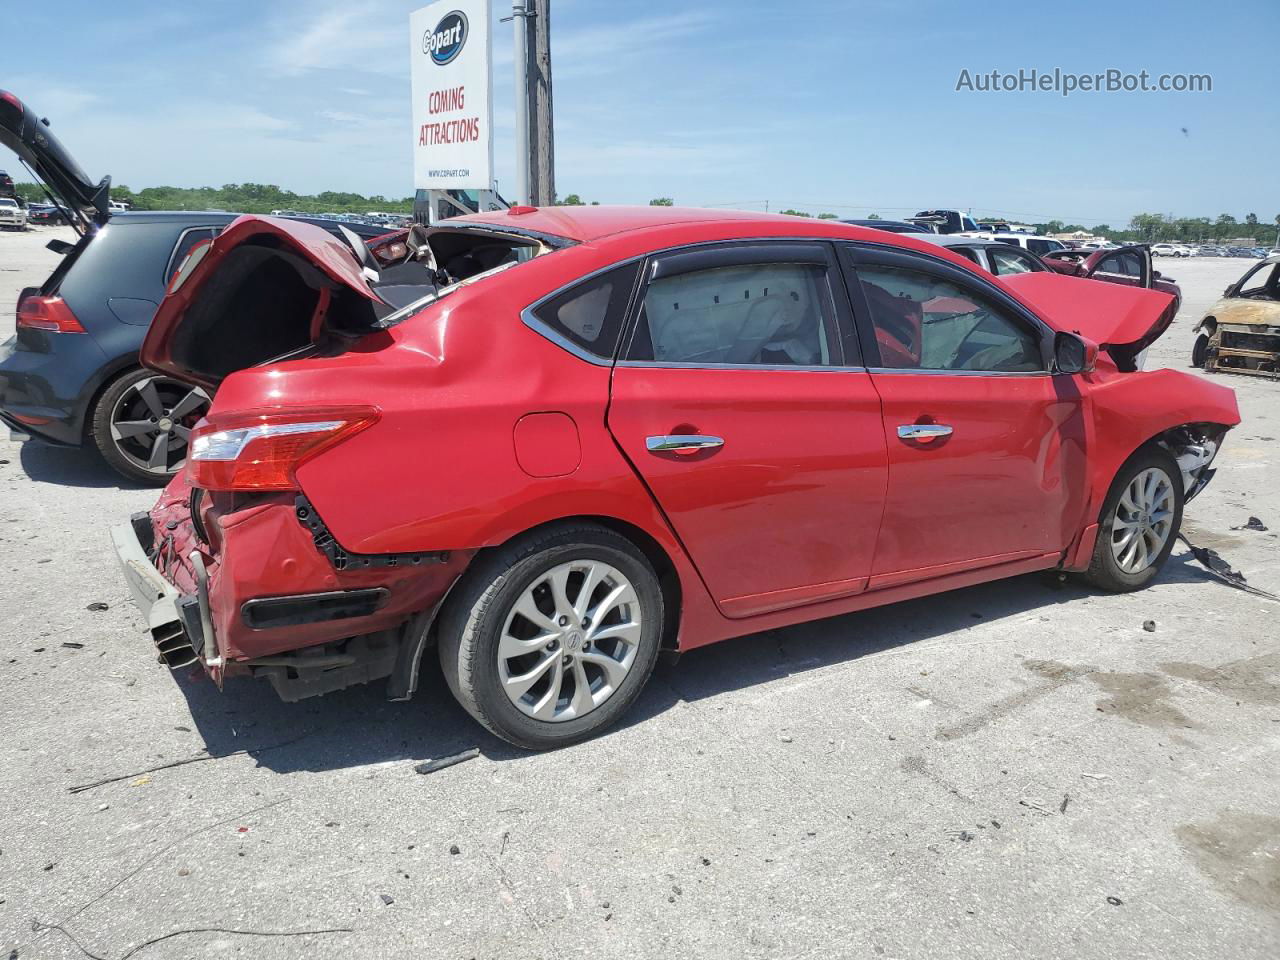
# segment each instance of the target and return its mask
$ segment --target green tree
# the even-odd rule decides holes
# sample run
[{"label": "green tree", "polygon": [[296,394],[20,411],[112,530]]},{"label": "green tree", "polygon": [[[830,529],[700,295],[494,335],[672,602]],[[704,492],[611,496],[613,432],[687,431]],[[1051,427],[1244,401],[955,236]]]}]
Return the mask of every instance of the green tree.
[{"label": "green tree", "polygon": [[1247,213],[1245,220],[1246,224],[1252,227],[1258,225],[1258,216],[1254,213]]},{"label": "green tree", "polygon": [[877,213],[870,213],[866,219],[871,219],[876,220],[883,218]]},{"label": "green tree", "polygon": [[817,219],[824,220],[834,220],[839,218],[835,213],[824,212],[817,215]]},{"label": "green tree", "polygon": [[786,209],[779,212],[783,215],[787,215],[806,218],[812,218],[811,214],[793,209]]},{"label": "green tree", "polygon": [[659,197],[661,198],[656,198],[649,201],[649,205],[652,206],[669,207],[674,206],[674,202],[672,198],[666,197]]},{"label": "green tree", "polygon": [[563,205],[572,206],[585,205],[579,195],[575,193],[576,194],[571,194],[564,198],[561,202]]}]

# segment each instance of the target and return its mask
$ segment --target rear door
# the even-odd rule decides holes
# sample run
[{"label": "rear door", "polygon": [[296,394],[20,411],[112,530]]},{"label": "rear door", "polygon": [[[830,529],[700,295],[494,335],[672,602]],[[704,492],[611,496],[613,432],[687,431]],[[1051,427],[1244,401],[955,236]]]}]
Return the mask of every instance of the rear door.
[{"label": "rear door", "polygon": [[1146,247],[1134,245],[1110,250],[1098,251],[1088,258],[1083,265],[1083,275],[1093,279],[1150,289],[1152,285],[1152,267],[1150,253]]},{"label": "rear door", "polygon": [[869,587],[875,589],[1065,550],[1078,525],[1084,488],[1084,432],[1080,394],[1072,379],[1048,375],[1048,329],[999,287],[958,266],[915,253],[851,245],[843,249],[863,352],[882,403],[888,460],[888,489]]},{"label": "rear door", "polygon": [[879,402],[848,325],[848,303],[830,245],[796,240],[739,244],[712,244],[654,256],[645,263],[627,338],[614,372],[608,425],[621,449],[647,484],[687,550],[713,598],[727,617],[742,617],[858,593],[866,587],[884,498],[887,458]]}]

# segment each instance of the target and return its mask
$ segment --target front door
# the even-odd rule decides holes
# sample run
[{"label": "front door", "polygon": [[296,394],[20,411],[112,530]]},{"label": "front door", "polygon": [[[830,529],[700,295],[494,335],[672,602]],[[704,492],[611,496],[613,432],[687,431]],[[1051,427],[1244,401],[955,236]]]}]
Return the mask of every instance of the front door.
[{"label": "front door", "polygon": [[851,246],[843,251],[854,267],[850,282],[864,350],[874,385],[882,401],[889,470],[886,505],[869,586],[874,589],[1065,550],[1077,528],[1084,497],[1084,434],[1080,395],[1071,379],[1048,374],[1047,331],[1016,302],[973,272],[931,257]]},{"label": "front door", "polygon": [[608,422],[613,435],[664,511],[722,613],[742,617],[857,593],[866,588],[884,499],[886,454],[878,397],[848,332],[847,301],[832,248],[822,243],[774,241],[703,246],[650,258],[634,311],[632,332],[614,372]]}]

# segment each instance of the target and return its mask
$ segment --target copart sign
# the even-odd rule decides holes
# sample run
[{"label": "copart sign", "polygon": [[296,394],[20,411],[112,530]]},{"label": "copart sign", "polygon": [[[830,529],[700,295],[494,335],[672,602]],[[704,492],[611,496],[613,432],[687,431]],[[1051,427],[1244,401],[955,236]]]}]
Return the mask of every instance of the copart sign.
[{"label": "copart sign", "polygon": [[410,14],[411,68],[414,173],[416,189],[492,189],[491,0],[442,0]]}]

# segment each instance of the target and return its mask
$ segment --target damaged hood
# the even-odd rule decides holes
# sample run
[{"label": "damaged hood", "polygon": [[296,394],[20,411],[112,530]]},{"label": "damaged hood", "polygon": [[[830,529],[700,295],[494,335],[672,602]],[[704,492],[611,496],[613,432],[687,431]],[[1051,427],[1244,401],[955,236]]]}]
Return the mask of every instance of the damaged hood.
[{"label": "damaged hood", "polygon": [[1055,330],[1076,333],[1093,341],[1110,354],[1121,369],[1132,369],[1136,357],[1167,330],[1177,311],[1177,300],[1171,294],[1122,284],[1106,283],[1047,272],[1034,272],[998,278]]},{"label": "damaged hood", "polygon": [[72,226],[82,235],[95,226],[105,224],[110,214],[109,202],[110,176],[95,184],[79,166],[73,157],[50,131],[48,121],[41,118],[12,93],[0,89],[0,145],[12,150],[52,196],[55,201],[69,213]]}]

